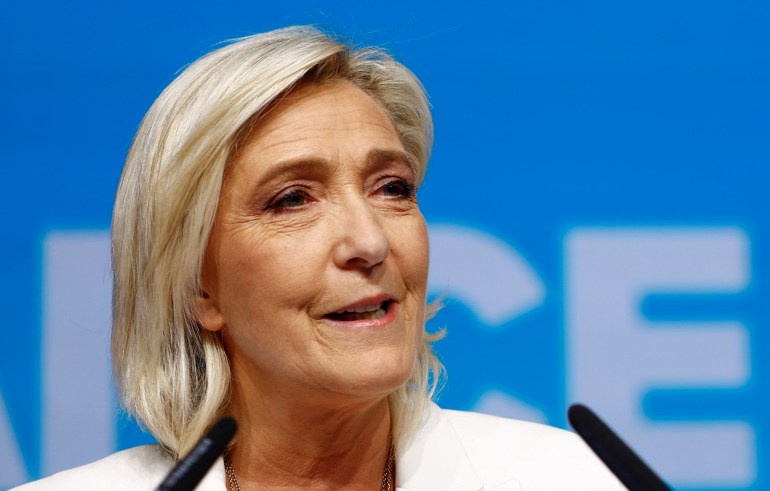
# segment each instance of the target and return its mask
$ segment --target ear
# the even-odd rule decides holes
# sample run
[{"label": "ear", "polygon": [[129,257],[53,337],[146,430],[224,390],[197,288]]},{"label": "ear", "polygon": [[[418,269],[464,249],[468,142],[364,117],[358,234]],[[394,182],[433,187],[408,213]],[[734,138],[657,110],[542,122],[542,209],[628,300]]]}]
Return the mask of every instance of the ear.
[{"label": "ear", "polygon": [[201,326],[208,331],[215,332],[221,330],[225,324],[224,319],[214,296],[210,295],[205,289],[203,284],[196,297],[196,319]]}]

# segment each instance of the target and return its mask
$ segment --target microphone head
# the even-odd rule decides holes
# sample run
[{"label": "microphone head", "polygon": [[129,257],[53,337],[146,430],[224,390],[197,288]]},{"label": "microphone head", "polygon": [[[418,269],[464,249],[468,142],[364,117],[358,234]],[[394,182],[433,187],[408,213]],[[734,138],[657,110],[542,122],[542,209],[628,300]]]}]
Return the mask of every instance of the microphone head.
[{"label": "microphone head", "polygon": [[618,437],[594,412],[584,405],[580,404],[575,404],[569,407],[567,414],[570,424],[591,449],[622,483],[631,491],[670,491],[670,489],[635,452]]},{"label": "microphone head", "polygon": [[236,422],[232,417],[226,416],[219,420],[195,446],[171,471],[156,489],[156,491],[193,491],[214,463],[224,451],[237,430]]},{"label": "microphone head", "polygon": [[222,452],[235,434],[237,430],[237,424],[233,418],[229,416],[223,417],[214,425],[206,436],[213,439],[218,442],[225,442],[222,448]]}]

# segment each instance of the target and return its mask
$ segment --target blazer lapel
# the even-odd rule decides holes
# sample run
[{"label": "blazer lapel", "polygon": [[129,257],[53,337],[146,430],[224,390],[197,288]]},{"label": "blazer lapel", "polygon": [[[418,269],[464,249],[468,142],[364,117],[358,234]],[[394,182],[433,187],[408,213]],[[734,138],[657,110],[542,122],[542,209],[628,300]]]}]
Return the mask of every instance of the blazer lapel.
[{"label": "blazer lapel", "polygon": [[483,489],[483,483],[473,466],[459,437],[449,421],[435,404],[431,404],[427,411],[425,422],[413,439],[408,447],[398,459],[396,467],[396,489],[406,491],[477,491]]}]

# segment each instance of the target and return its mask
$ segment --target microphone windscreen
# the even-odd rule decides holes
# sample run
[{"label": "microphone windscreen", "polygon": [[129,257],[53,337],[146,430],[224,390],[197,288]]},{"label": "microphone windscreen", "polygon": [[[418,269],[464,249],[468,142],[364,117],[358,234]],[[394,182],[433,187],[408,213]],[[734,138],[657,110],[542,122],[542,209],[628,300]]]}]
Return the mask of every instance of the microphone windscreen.
[{"label": "microphone windscreen", "polygon": [[634,451],[627,445],[592,411],[587,406],[576,404],[568,408],[568,420],[577,433],[600,459],[625,486],[631,491],[670,491],[670,489]]},{"label": "microphone windscreen", "polygon": [[214,463],[223,452],[236,432],[237,426],[234,419],[230,417],[223,417],[211,429],[196,445],[171,471],[156,489],[156,491],[193,491]]}]

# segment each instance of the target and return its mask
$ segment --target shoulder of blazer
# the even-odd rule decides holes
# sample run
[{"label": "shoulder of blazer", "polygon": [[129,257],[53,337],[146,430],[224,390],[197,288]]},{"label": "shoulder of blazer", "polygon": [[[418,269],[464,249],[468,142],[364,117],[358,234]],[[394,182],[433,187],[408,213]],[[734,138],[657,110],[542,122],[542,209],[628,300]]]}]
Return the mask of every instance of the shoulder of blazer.
[{"label": "shoulder of blazer", "polygon": [[[49,477],[16,488],[12,491],[71,491],[87,489],[95,489],[121,491],[154,490],[175,464],[173,458],[158,445],[145,445],[117,452],[95,462],[57,473]],[[198,489],[216,491],[225,489],[224,469],[221,457],[206,476]]]},{"label": "shoulder of blazer", "polygon": [[622,485],[576,434],[565,430],[541,424],[468,412],[445,410],[441,413],[452,425],[479,474],[484,477],[485,482],[509,479],[512,473],[520,482],[523,489],[560,489],[625,490]]}]

